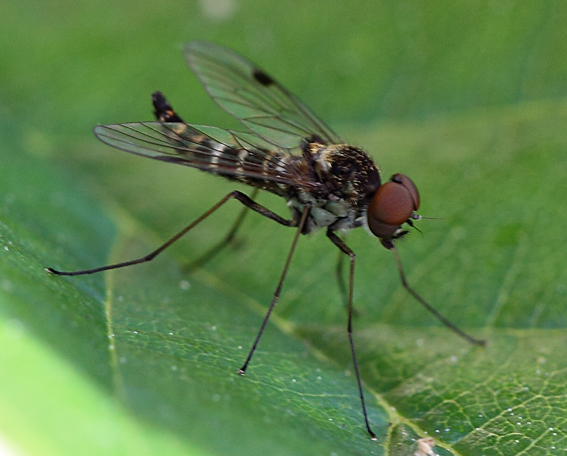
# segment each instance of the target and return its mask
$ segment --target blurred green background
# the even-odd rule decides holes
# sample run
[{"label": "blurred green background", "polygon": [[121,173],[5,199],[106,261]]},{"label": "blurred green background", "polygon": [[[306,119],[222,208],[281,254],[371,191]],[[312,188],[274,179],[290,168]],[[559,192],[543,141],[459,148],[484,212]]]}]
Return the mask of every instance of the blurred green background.
[{"label": "blurred green background", "polygon": [[[567,5],[563,2],[456,2],[445,1],[275,2],[224,0],[190,2],[59,1],[2,3],[0,19],[0,393],[0,445],[13,455],[188,454],[211,455],[414,454],[418,437],[434,436],[439,455],[545,455],[566,451],[566,286],[567,56]],[[346,140],[369,151],[387,178],[396,171],[410,175],[422,193],[421,215],[441,218],[418,222],[423,234],[415,233],[399,247],[410,283],[458,326],[490,342],[485,350],[471,347],[444,328],[402,290],[391,254],[361,229],[349,235],[348,243],[357,254],[355,331],[370,418],[380,440],[371,443],[364,429],[345,331],[346,317],[333,272],[338,254],[322,233],[301,239],[278,307],[245,378],[235,375],[253,340],[278,279],[293,233],[260,217],[248,216],[237,243],[200,269],[189,266],[227,231],[240,208],[232,203],[152,263],[109,273],[74,279],[48,276],[45,266],[76,270],[133,258],[153,249],[231,190],[235,184],[199,172],[124,154],[97,142],[90,130],[98,124],[152,119],[150,93],[161,89],[185,120],[231,128],[238,124],[211,102],[183,60],[183,44],[192,39],[211,40],[234,48],[259,64],[308,104]],[[285,216],[284,202],[265,194],[258,201]]]}]

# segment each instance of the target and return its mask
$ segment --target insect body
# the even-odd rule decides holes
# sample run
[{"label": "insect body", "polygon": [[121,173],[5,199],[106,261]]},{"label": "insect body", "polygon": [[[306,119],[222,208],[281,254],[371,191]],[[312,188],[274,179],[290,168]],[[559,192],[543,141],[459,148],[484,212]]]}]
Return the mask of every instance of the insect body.
[{"label": "insect body", "polygon": [[[279,295],[300,235],[324,228],[328,237],[350,260],[347,328],[366,429],[373,440],[376,436],[369,424],[352,333],[355,254],[336,233],[365,226],[380,240],[383,246],[394,252],[403,286],[423,305],[453,331],[473,344],[484,344],[450,323],[407,284],[394,241],[406,235],[405,224],[413,228],[413,221],[421,218],[415,212],[420,206],[420,197],[415,184],[404,174],[396,174],[382,185],[379,169],[363,150],[346,144],[305,105],[270,76],[246,59],[226,48],[207,42],[193,41],[186,46],[185,55],[190,66],[212,98],[246,127],[246,131],[240,132],[184,123],[159,91],[152,95],[156,121],[96,126],[93,133],[102,141],[121,150],[163,161],[189,166],[271,192],[286,199],[291,211],[291,219],[284,219],[238,190],[231,192],[159,248],[142,258],[97,268],[64,273],[48,267],[49,272],[60,275],[82,275],[148,262],[232,198],[240,201],[245,207],[285,226],[296,228],[296,233],[270,306],[246,360],[238,373],[244,374],[259,342]],[[231,233],[237,229],[238,221]]]}]

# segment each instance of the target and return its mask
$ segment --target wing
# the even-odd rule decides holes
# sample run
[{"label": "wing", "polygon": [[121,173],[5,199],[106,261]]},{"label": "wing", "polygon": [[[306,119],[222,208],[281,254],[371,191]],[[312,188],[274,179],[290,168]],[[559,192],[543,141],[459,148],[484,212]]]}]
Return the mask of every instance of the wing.
[{"label": "wing", "polygon": [[304,171],[299,157],[292,157],[259,138],[254,133],[243,133],[224,130],[215,127],[191,125],[181,122],[138,122],[95,126],[94,132],[98,139],[111,146],[124,151],[162,161],[176,163],[239,180],[251,185],[262,186],[279,193],[276,183],[309,189],[317,187],[317,183],[311,182]]},{"label": "wing", "polygon": [[283,148],[290,149],[299,146],[302,140],[309,139],[314,137],[327,144],[338,144],[344,142],[301,101],[261,69],[245,58],[224,47],[212,43],[200,41],[193,41],[188,43],[185,49],[185,56],[189,65],[209,94],[219,106],[235,117],[248,128],[267,141]]}]

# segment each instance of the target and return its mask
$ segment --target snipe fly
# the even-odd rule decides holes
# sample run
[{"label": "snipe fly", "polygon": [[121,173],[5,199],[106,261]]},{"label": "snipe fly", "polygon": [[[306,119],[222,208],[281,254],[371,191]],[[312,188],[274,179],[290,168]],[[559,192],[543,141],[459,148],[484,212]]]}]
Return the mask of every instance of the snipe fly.
[{"label": "snipe fly", "polygon": [[[329,239],[350,261],[347,301],[348,316],[347,329],[366,429],[372,439],[377,439],[368,419],[353,338],[353,294],[355,254],[338,234],[359,227],[366,227],[389,250],[393,251],[402,284],[408,292],[447,327],[472,344],[483,345],[484,341],[474,338],[461,330],[444,317],[410,287],[406,279],[395,243],[409,233],[403,226],[414,227],[414,221],[421,219],[416,213],[421,202],[416,185],[405,174],[394,174],[388,182],[382,183],[378,167],[366,152],[343,141],[304,104],[263,70],[245,58],[224,47],[207,42],[192,41],[185,48],[185,59],[208,93],[218,105],[239,120],[247,129],[242,132],[184,123],[159,91],[152,96],[156,121],[96,126],[93,133],[102,141],[118,149],[158,160],[192,167],[274,193],[284,198],[291,211],[290,219],[283,218],[240,191],[232,191],[190,224],[158,248],[142,258],[92,269],[68,272],[47,268],[52,274],[74,276],[124,267],[150,261],[231,199],[236,199],[245,207],[284,226],[295,228],[295,235],[267,313],[245,361],[238,372],[243,375],[247,369],[278,299],[300,235],[324,228]],[[240,216],[228,237],[233,235],[241,221]]]}]

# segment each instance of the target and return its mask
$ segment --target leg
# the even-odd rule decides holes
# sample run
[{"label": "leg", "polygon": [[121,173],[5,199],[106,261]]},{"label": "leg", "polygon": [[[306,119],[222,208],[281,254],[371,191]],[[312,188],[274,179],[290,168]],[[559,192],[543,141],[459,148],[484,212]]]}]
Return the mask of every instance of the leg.
[{"label": "leg", "polygon": [[244,375],[250,361],[255,351],[266,326],[270,316],[279,298],[282,287],[297,244],[308,216],[311,207],[308,204],[304,209],[302,216],[299,222],[298,227],[287,258],[279,281],[266,315],[264,319],[251,349],[244,364],[238,371],[239,374]]},{"label": "leg", "polygon": [[[339,291],[345,307],[348,312],[348,298],[345,281],[343,275],[343,268],[345,256],[342,251],[339,251],[338,254],[337,262],[335,270],[335,275],[337,280]],[[353,315],[355,318],[359,316],[359,311],[353,308]]]},{"label": "leg", "polygon": [[61,275],[72,276],[88,274],[114,269],[120,268],[151,261],[160,253],[175,242],[218,209],[230,199],[236,199],[249,208],[260,214],[285,226],[295,226],[295,221],[284,219],[266,208],[256,203],[246,195],[238,191],[233,191],[227,195],[202,215],[158,248],[149,254],[141,258],[124,262],[91,269],[68,272],[60,271],[50,268],[46,268],[47,271],[56,275]]},{"label": "leg", "polygon": [[[236,234],[243,222],[248,212],[249,206],[244,206],[238,216],[233,225],[225,237],[218,243],[198,258],[190,263],[185,269],[190,272],[201,267],[210,261],[220,253],[225,248],[234,241]],[[250,199],[254,200],[258,193],[258,189],[256,187],[252,193]]]},{"label": "leg", "polygon": [[368,418],[363,391],[355,349],[353,338],[352,322],[353,318],[353,297],[355,260],[356,256],[352,250],[332,231],[328,230],[327,235],[334,244],[344,253],[349,256],[350,260],[349,290],[348,295],[348,320],[347,329],[349,340],[358,386],[364,419],[367,430],[372,440],[377,440],[376,434],[371,430]]},{"label": "leg", "polygon": [[346,290],[346,287],[344,279],[343,274],[344,255],[342,251],[339,251],[339,253],[335,270],[335,273],[340,293],[343,301],[348,309],[348,298]]},{"label": "leg", "polygon": [[402,284],[407,291],[430,312],[442,323],[456,334],[474,345],[485,346],[486,342],[485,340],[477,339],[466,333],[452,323],[411,288],[408,283],[404,272],[396,245],[393,242],[391,248],[394,252],[398,269]]}]

